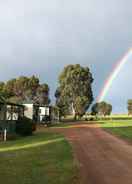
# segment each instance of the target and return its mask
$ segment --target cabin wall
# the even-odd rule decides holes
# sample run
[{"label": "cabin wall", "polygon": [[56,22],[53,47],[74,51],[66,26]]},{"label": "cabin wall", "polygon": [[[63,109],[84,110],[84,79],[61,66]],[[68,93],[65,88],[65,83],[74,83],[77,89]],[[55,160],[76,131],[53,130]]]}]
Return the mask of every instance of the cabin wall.
[{"label": "cabin wall", "polygon": [[23,104],[25,107],[24,116],[30,119],[33,119],[33,104]]},{"label": "cabin wall", "polygon": [[50,114],[50,108],[48,107],[39,107],[40,113],[40,117],[41,115],[45,116],[45,115],[49,116]]},{"label": "cabin wall", "polygon": [[14,135],[16,132],[16,122],[17,122],[19,117],[23,117],[24,109],[24,107],[22,106],[20,106],[16,104],[2,104],[1,102],[0,107],[0,139],[2,135],[3,137],[3,133],[6,128],[8,135]]},{"label": "cabin wall", "polygon": [[0,136],[2,132],[3,133],[6,128],[7,132],[7,133],[11,134],[15,134],[16,132],[16,121],[11,120],[13,121],[8,120],[10,121],[5,120],[7,121],[1,120],[0,121]]}]

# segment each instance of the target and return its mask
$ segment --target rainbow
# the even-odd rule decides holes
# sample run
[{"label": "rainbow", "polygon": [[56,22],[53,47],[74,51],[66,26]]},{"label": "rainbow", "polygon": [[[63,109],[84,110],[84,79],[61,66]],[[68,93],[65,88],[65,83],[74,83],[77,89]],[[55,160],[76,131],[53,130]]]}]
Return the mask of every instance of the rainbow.
[{"label": "rainbow", "polygon": [[109,76],[105,82],[103,87],[98,97],[97,98],[97,102],[99,102],[103,101],[107,94],[113,82],[118,75],[121,70],[130,57],[132,57],[132,48],[128,50],[127,53],[123,56],[121,60],[117,62],[114,68]]}]

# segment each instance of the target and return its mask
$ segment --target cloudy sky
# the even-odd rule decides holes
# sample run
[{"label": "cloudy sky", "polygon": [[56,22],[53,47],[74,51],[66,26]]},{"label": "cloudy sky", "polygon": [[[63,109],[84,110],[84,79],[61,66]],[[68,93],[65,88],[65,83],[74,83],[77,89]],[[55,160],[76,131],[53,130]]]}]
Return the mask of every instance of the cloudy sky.
[{"label": "cloudy sky", "polygon": [[[52,97],[57,85],[57,77],[65,65],[79,63],[84,66],[89,66],[95,79],[93,89],[95,98],[99,93],[105,81],[115,64],[132,45],[132,13],[131,9],[132,5],[132,0],[112,0],[108,1],[104,0],[37,0],[0,0],[0,80],[4,81],[20,75],[31,75],[36,74],[41,80],[41,82],[48,82],[51,89],[51,95]],[[132,87],[130,84],[132,61],[130,60],[121,71],[111,88],[105,99],[111,102],[114,106],[114,112],[122,112],[126,110],[126,101],[128,98],[132,98]]]}]

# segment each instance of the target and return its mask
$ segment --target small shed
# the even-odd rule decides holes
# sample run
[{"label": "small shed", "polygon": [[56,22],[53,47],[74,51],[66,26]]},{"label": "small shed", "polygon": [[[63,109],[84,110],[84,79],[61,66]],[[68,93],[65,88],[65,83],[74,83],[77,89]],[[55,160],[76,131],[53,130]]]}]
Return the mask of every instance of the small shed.
[{"label": "small shed", "polygon": [[55,118],[59,116],[57,114],[56,116],[55,109],[53,106],[45,105],[41,105],[30,103],[26,103],[22,105],[26,106],[25,107],[24,115],[28,118],[36,122],[37,123],[47,123],[52,122],[56,120],[58,120],[58,118]]},{"label": "small shed", "polygon": [[44,105],[43,106],[39,106],[39,122],[43,123],[48,122],[52,122],[52,123],[57,121],[58,123],[59,119],[59,111],[56,107],[52,106]]},{"label": "small shed", "polygon": [[52,107],[50,106],[42,105],[44,106],[39,106],[39,122],[44,122],[51,121],[52,120],[51,115],[52,111]]},{"label": "small shed", "polygon": [[24,112],[24,116],[32,120],[37,122],[39,119],[39,106],[33,103],[32,103],[28,102],[30,103],[25,103],[23,104],[25,108]]}]

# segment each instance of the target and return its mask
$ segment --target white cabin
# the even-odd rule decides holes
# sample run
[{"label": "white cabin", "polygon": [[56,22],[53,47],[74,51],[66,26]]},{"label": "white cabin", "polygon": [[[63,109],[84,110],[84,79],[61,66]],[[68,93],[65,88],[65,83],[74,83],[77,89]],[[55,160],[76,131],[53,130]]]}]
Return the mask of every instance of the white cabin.
[{"label": "white cabin", "polygon": [[51,120],[51,106],[40,106],[32,103],[30,104],[23,104],[25,107],[24,116],[25,116],[30,119],[35,120],[33,121],[39,122]]}]

